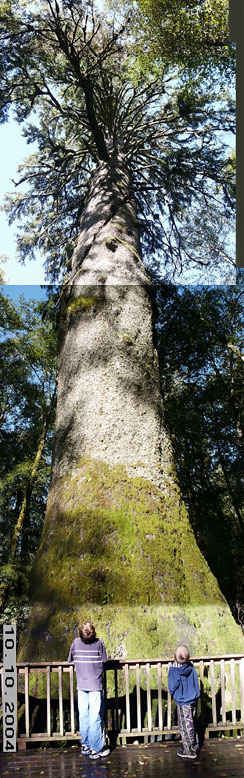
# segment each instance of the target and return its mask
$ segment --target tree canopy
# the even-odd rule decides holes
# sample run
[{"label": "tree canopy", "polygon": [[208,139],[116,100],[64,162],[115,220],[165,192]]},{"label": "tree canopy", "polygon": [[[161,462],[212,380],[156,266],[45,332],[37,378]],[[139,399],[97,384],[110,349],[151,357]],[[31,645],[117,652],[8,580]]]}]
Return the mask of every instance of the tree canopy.
[{"label": "tree canopy", "polygon": [[[228,0],[171,0],[124,0],[122,7],[125,13],[130,14],[134,37],[133,46],[133,52],[135,63],[135,71],[158,67],[180,66],[187,75],[191,72],[212,73],[217,69],[222,78],[231,77],[235,64],[235,47],[229,41],[229,26],[228,22],[229,8]],[[121,3],[116,0],[109,0],[107,5],[121,12]]]},{"label": "tree canopy", "polygon": [[[234,163],[222,133],[234,130],[234,115],[231,100],[212,74],[212,86],[199,74],[184,82],[175,82],[175,72],[140,76],[135,84],[131,63],[131,38],[133,31],[129,17],[121,25],[101,18],[91,2],[81,3],[75,0],[36,2],[31,8],[14,0],[4,0],[0,5],[2,90],[0,97],[1,119],[6,120],[10,109],[14,110],[17,120],[25,125],[23,131],[28,143],[35,142],[37,149],[20,169],[16,195],[9,198],[7,207],[10,220],[17,219],[22,222],[18,237],[19,258],[33,257],[38,248],[44,252],[47,275],[50,281],[72,280],[69,263],[76,243],[84,202],[94,171],[102,160],[108,160],[119,152],[131,176],[131,184],[137,204],[144,258],[157,263],[171,276],[189,262],[194,267],[216,267],[224,262],[229,267],[234,266],[226,236],[226,226],[233,212]],[[212,240],[193,249],[192,236],[204,210],[212,214]]]}]

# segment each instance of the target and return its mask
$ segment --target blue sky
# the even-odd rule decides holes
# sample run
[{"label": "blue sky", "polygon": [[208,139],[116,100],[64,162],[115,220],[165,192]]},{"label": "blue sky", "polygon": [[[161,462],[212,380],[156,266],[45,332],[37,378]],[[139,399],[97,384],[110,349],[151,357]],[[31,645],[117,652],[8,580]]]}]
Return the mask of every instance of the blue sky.
[{"label": "blue sky", "polygon": [[17,302],[20,296],[24,295],[26,299],[31,299],[42,300],[47,298],[46,292],[47,286],[43,287],[39,285],[26,284],[20,285],[4,285],[1,289],[1,293],[5,294],[6,296],[10,296],[13,300]]},{"label": "blue sky", "polygon": [[[42,266],[43,261],[42,257],[35,261],[30,261],[24,266],[19,263],[16,257],[15,235],[17,231],[17,222],[9,227],[6,215],[1,210],[0,215],[1,249],[0,250],[1,255],[6,255],[8,261],[3,264],[3,268],[5,279],[7,284],[40,284],[44,283],[44,274]],[[0,126],[1,169],[0,194],[0,200],[2,206],[4,195],[8,192],[13,191],[15,187],[11,179],[18,180],[17,167],[30,152],[32,147],[26,145],[26,141],[21,134],[21,127],[11,119],[8,123]]]}]

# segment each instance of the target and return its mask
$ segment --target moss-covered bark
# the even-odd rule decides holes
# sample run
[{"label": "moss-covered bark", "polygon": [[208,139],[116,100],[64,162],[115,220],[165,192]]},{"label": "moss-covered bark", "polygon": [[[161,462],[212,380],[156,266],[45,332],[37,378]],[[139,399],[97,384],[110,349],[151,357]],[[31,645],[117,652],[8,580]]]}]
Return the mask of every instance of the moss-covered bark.
[{"label": "moss-covered bark", "polygon": [[82,601],[100,604],[111,603],[120,604],[164,604],[177,603],[182,605],[191,603],[224,601],[219,592],[217,584],[199,551],[177,488],[169,485],[169,495],[163,495],[152,483],[141,478],[128,479],[125,468],[118,466],[113,468],[101,462],[81,460],[77,465],[77,473],[72,476],[65,476],[52,487],[41,545],[36,562],[33,586],[43,602],[54,601],[63,607],[78,606],[82,595]]},{"label": "moss-covered bark", "polygon": [[52,477],[42,541],[33,570],[32,591],[33,611],[28,633],[23,640],[20,653],[22,659],[61,659],[67,656],[69,644],[76,635],[79,619],[89,619],[94,622],[111,655],[142,656],[171,655],[178,640],[187,643],[192,653],[221,652],[243,650],[244,641],[213,576],[198,548],[177,486],[170,441],[165,428],[157,356],[154,339],[151,288],[139,256],[139,239],[134,204],[131,198],[129,176],[123,168],[123,159],[101,164],[96,172],[82,220],[81,232],[73,262],[73,283],[63,295],[60,323],[60,363]]},{"label": "moss-covered bark", "polygon": [[21,651],[21,659],[64,659],[76,632],[79,620],[90,619],[96,623],[99,634],[103,637],[112,656],[171,656],[176,643],[182,640],[188,644],[192,653],[213,653],[243,650],[243,638],[231,615],[227,604],[213,576],[199,550],[177,487],[170,483],[167,496],[150,482],[138,477],[130,480],[122,466],[112,468],[99,461],[82,459],[76,463],[76,472],[71,476],[65,475],[58,483],[54,483],[50,492],[47,515],[42,540],[33,574],[33,597],[36,601],[26,642]]}]

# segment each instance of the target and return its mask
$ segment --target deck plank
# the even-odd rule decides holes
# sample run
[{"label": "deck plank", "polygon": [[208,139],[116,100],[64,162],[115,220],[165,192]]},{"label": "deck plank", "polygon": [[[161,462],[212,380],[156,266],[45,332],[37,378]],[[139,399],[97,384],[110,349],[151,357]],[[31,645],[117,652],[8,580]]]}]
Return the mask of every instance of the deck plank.
[{"label": "deck plank", "polygon": [[62,749],[51,746],[46,749],[27,748],[26,752],[18,752],[14,754],[0,754],[1,774],[13,778],[17,775],[22,778],[27,775],[36,778],[42,775],[52,778],[75,778],[82,775],[83,778],[92,778],[99,775],[105,778],[127,778],[132,775],[138,778],[160,778],[164,775],[168,778],[207,778],[220,778],[224,777],[243,778],[244,770],[244,737],[236,739],[228,738],[210,739],[204,742],[198,759],[193,762],[181,759],[177,755],[179,742],[166,742],[139,746],[135,745],[125,746],[119,746],[112,751],[108,758],[91,762],[88,757],[81,756],[78,745]]}]

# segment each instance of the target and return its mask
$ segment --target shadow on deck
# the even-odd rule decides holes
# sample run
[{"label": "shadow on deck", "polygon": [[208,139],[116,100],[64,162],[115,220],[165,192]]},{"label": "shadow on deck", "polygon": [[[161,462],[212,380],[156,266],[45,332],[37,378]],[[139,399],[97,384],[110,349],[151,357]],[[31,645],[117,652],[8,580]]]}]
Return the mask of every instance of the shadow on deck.
[{"label": "shadow on deck", "polygon": [[244,772],[244,737],[236,739],[226,738],[205,740],[197,761],[182,760],[176,755],[180,742],[143,745],[119,746],[112,751],[108,758],[91,762],[88,757],[81,756],[79,747],[55,748],[40,749],[32,748],[27,751],[14,754],[0,754],[1,775],[11,778],[30,776],[36,778],[42,775],[47,778],[98,778],[141,778],[187,778],[191,776],[198,778],[243,778]]}]

